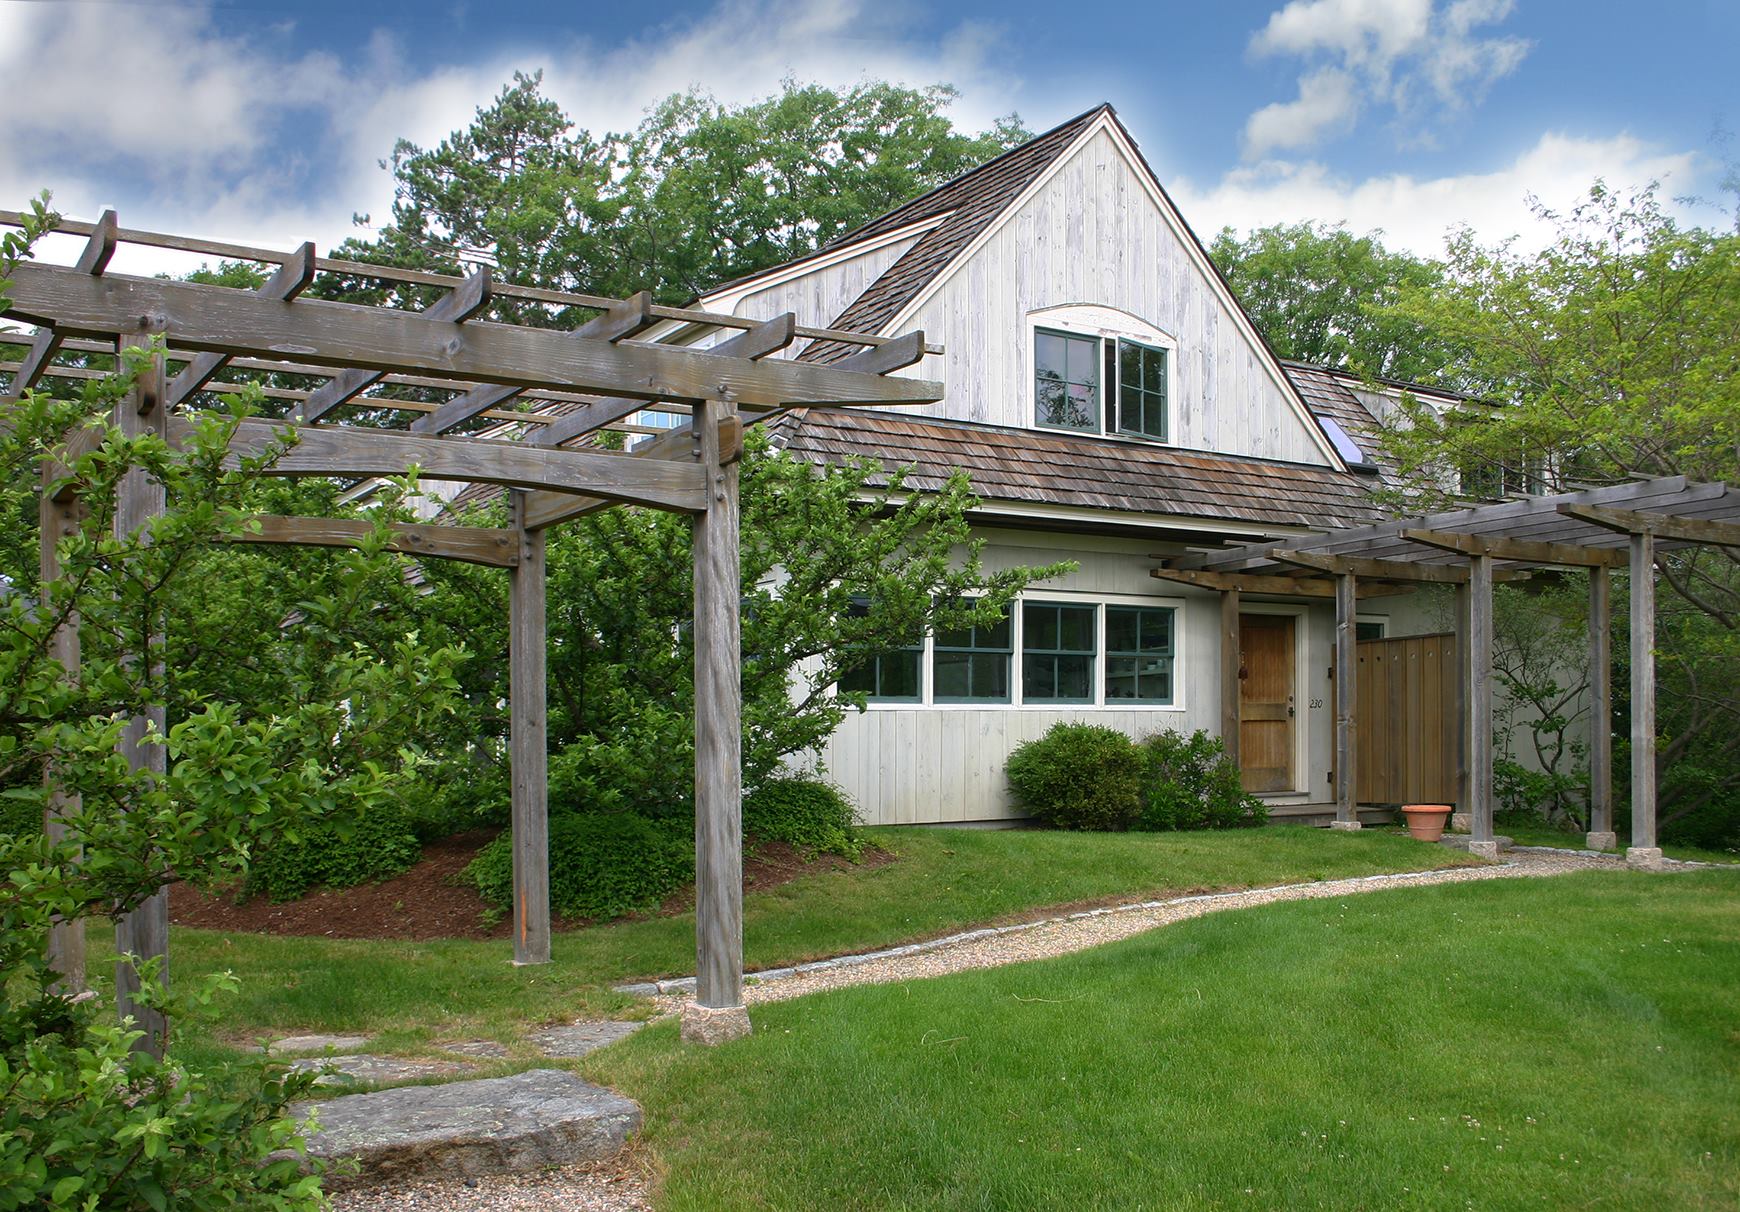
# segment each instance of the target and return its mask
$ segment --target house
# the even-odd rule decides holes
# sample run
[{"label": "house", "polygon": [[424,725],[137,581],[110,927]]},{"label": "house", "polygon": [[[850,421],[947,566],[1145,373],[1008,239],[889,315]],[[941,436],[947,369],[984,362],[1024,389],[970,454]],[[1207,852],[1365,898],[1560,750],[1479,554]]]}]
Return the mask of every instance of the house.
[{"label": "house", "polygon": [[[1139,736],[1164,729],[1221,729],[1219,595],[1150,575],[1158,555],[1377,520],[1371,489],[1383,479],[1373,436],[1402,389],[1275,357],[1109,105],[1093,109],[854,231],[817,253],[721,286],[697,300],[705,309],[757,319],[794,311],[799,324],[889,336],[920,330],[945,349],[911,371],[947,383],[947,399],[922,409],[791,412],[775,424],[774,441],[791,454],[823,465],[862,455],[907,468],[909,488],[937,487],[954,468],[966,469],[983,504],[973,518],[992,568],[1074,559],[1077,571],[1029,590],[1002,627],[927,638],[921,648],[881,655],[853,684],[870,695],[868,710],[848,718],[818,757],[871,823],[989,823],[1014,818],[1003,769],[1011,750],[1062,720],[1098,721]],[[1333,723],[1329,709],[1332,609],[1322,597],[1249,596],[1244,603],[1243,771],[1277,817],[1323,818],[1328,811]],[[1409,598],[1376,599],[1361,631],[1422,627]],[[846,351],[814,341],[794,356],[827,361]]]}]

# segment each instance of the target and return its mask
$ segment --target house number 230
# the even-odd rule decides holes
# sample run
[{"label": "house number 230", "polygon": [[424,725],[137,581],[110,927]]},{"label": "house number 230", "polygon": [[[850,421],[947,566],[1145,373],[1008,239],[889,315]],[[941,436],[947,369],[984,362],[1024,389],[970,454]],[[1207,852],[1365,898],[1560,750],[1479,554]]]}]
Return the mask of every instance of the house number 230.
[{"label": "house number 230", "polygon": [[1309,698],[1308,703],[1309,709],[1321,709],[1324,705],[1324,701],[1320,698]]}]

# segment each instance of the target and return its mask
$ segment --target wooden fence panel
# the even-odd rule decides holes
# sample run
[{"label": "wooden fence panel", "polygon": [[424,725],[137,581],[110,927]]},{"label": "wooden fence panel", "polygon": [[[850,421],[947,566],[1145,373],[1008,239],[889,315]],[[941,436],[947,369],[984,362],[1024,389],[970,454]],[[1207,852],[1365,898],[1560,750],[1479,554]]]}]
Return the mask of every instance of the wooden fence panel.
[{"label": "wooden fence panel", "polygon": [[1358,705],[1358,766],[1357,799],[1361,804],[1454,803],[1457,796],[1458,717],[1456,707],[1459,673],[1455,636],[1444,634],[1361,641],[1357,646],[1359,666]]}]

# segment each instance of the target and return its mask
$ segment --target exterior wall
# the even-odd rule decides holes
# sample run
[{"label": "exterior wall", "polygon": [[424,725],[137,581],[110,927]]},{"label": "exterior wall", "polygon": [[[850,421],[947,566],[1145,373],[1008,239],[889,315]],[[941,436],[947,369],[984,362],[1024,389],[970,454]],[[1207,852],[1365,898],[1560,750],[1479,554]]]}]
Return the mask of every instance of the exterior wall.
[{"label": "exterior wall", "polygon": [[[813,327],[827,327],[917,240],[917,234],[871,249],[846,260],[824,265],[799,277],[755,289],[741,295],[707,296],[702,301],[708,308],[724,303],[733,315],[762,320],[788,312],[794,313],[798,324]],[[793,357],[808,344],[800,339],[776,356]]]},{"label": "exterior wall", "polygon": [[[1151,577],[1153,541],[986,530],[985,564],[996,569],[1073,558],[1079,569],[1029,591],[1033,599],[1146,602],[1179,608],[1174,705],[1137,707],[871,704],[864,713],[851,713],[817,756],[828,777],[851,796],[867,824],[930,824],[1013,820],[1020,816],[1009,800],[1003,767],[1014,748],[1063,720],[1105,724],[1139,737],[1167,729],[1219,731],[1219,596],[1165,584]],[[1300,617],[1296,675],[1299,687],[1298,791],[1267,798],[1276,804],[1322,802],[1327,798],[1333,724],[1327,667],[1332,644],[1332,613],[1320,604],[1250,602],[1246,610],[1294,612]],[[1015,654],[1013,676],[1019,677],[1019,653]]]},{"label": "exterior wall", "polygon": [[1317,464],[1330,462],[1289,394],[1264,367],[1260,351],[1148,193],[1145,183],[1109,132],[1099,130],[903,323],[901,331],[921,329],[947,353],[925,359],[909,373],[947,382],[949,397],[920,413],[1012,426],[1032,424],[1033,394],[1031,335],[1034,313],[1081,303],[1120,311],[1169,335],[1176,343],[1171,433],[1174,446]]}]

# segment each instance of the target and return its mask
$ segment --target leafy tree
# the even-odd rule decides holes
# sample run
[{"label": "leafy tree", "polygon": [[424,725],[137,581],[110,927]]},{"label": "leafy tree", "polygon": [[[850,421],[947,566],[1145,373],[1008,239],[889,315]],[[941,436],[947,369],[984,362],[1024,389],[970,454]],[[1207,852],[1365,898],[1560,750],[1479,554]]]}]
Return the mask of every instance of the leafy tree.
[{"label": "leafy tree", "polygon": [[1260,228],[1241,240],[1230,226],[1216,235],[1209,252],[1259,329],[1281,357],[1351,370],[1368,376],[1429,384],[1454,384],[1460,359],[1455,346],[1429,325],[1393,309],[1403,291],[1431,292],[1441,279],[1442,267],[1435,262],[1384,248],[1379,232],[1357,237],[1339,225],[1301,223]]},{"label": "leafy tree", "polygon": [[[301,1175],[295,1156],[303,1128],[285,1113],[312,1081],[266,1059],[196,1066],[158,1056],[93,997],[69,995],[45,956],[55,926],[130,913],[174,879],[207,887],[245,872],[250,854],[343,806],[361,812],[391,796],[410,765],[397,755],[362,755],[347,744],[358,724],[384,712],[415,722],[441,710],[455,653],[431,653],[404,636],[389,666],[354,651],[336,654],[328,682],[337,698],[281,713],[260,713],[233,699],[178,694],[158,641],[169,605],[190,600],[189,570],[212,544],[243,533],[254,482],[279,451],[225,467],[238,414],[199,414],[178,448],[153,435],[126,436],[108,423],[148,355],[130,353],[117,374],[88,383],[74,399],[29,392],[0,418],[0,513],[29,520],[30,543],[5,546],[0,573],[0,790],[10,806],[0,852],[0,1089],[0,1201],[10,1206],[60,1208],[214,1208],[311,1209],[322,1206],[317,1175]],[[34,505],[46,472],[52,489],[75,488],[85,516],[57,546],[59,573],[44,581],[36,569]],[[142,986],[139,999],[172,1026],[233,982],[226,976],[173,993],[160,982],[157,963],[124,956]],[[117,495],[125,476],[141,471],[163,485],[167,507],[132,534],[113,534]],[[167,701],[172,704],[166,731],[147,730],[142,744],[165,751],[162,770],[134,769],[115,749],[128,721]],[[0,280],[51,220],[39,203],[22,235],[7,235],[0,249]],[[49,784],[72,795],[58,837],[34,827],[49,805]],[[56,660],[54,636],[76,626],[84,649],[77,670]],[[73,457],[65,435],[94,428],[95,443]]]},{"label": "leafy tree", "polygon": [[[1028,582],[1064,572],[1069,564],[993,571],[983,565],[966,517],[976,501],[963,474],[935,493],[906,494],[902,477],[865,462],[826,473],[771,448],[763,432],[751,429],[742,466],[743,708],[745,782],[752,789],[777,775],[787,757],[816,748],[864,698],[832,689],[843,675],[881,653],[917,643],[927,631],[955,629],[996,617]],[[691,812],[693,733],[691,524],[687,518],[643,509],[615,509],[566,524],[549,535],[551,794],[557,806],[634,810],[655,817]],[[432,569],[422,606],[437,615],[458,610],[477,631],[477,649],[505,653],[504,608],[473,609],[477,600],[504,589],[478,589],[479,570],[451,565]],[[498,760],[503,747],[497,739],[468,757]],[[506,722],[497,714],[478,732],[499,738]]]},{"label": "leafy tree", "polygon": [[[1490,403],[1441,414],[1414,403],[1386,444],[1422,497],[1444,496],[1456,478],[1524,480],[1532,490],[1560,491],[1582,483],[1615,483],[1630,477],[1683,474],[1694,480],[1734,482],[1740,464],[1740,234],[1681,227],[1662,209],[1652,188],[1628,198],[1597,182],[1584,202],[1566,215],[1536,208],[1557,229],[1554,241],[1536,253],[1508,242],[1488,247],[1466,230],[1452,238],[1441,284],[1403,289],[1396,311],[1464,351],[1464,382]],[[1662,596],[1657,617],[1661,822],[1666,835],[1681,821],[1704,819],[1717,834],[1740,835],[1740,597],[1740,562],[1725,548],[1661,552],[1657,565],[1670,591]],[[1615,699],[1623,706],[1623,679]]]},{"label": "leafy tree", "polygon": [[[593,136],[541,93],[541,76],[517,74],[489,108],[480,108],[472,125],[429,149],[401,140],[384,163],[397,179],[392,218],[375,240],[352,239],[337,250],[343,258],[449,272],[460,269],[462,252],[493,258],[504,279],[520,284],[617,296],[648,288],[663,301],[681,302],[722,281],[798,257],[1028,137],[1012,116],[981,135],[957,134],[945,115],[954,90],[940,86],[919,90],[873,81],[841,91],[788,80],[779,95],[743,106],[725,106],[700,93],[675,94],[656,107],[635,131]],[[330,297],[421,298],[428,292],[398,291],[329,275],[316,289]],[[571,327],[577,318],[564,311],[529,305],[510,310],[517,321]]]}]

